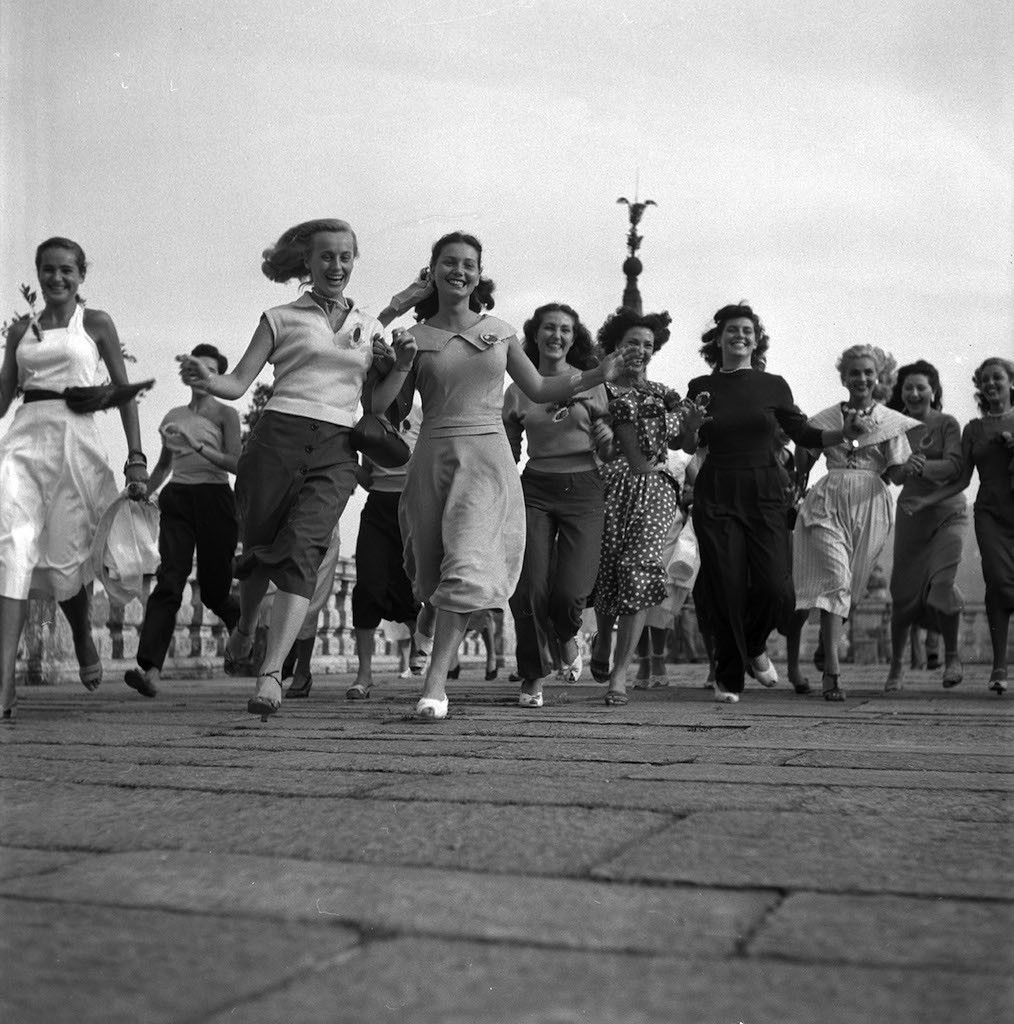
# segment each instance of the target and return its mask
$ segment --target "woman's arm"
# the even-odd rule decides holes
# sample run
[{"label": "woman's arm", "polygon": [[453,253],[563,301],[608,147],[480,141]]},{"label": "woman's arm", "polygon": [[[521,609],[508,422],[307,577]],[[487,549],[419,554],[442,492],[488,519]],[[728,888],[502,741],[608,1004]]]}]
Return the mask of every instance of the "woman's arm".
[{"label": "woman's arm", "polygon": [[598,367],[583,371],[575,370],[571,373],[550,377],[543,377],[525,353],[519,339],[515,337],[510,340],[507,355],[507,372],[525,395],[534,402],[541,404],[565,401],[580,392],[619,378],[628,355],[624,353],[614,352],[604,358]]},{"label": "woman's arm", "polygon": [[194,445],[192,441],[188,438],[195,452],[215,466],[235,476],[241,449],[239,416],[234,408],[222,406],[220,410],[221,419],[220,423],[223,439],[223,448],[221,452],[201,444]]},{"label": "woman's arm", "polygon": [[234,400],[243,396],[265,366],[273,348],[274,341],[271,328],[263,315],[243,355],[232,372],[222,375],[211,372],[203,362],[188,355],[176,356],[181,364],[180,373],[183,383],[202,393],[228,400]]},{"label": "woman's arm", "polygon": [[511,387],[506,391],[502,411],[502,418],[506,434],[516,463],[520,461],[524,428],[517,402],[517,388]]},{"label": "woman's arm", "polygon": [[[101,310],[85,310],[85,327],[88,334],[95,340],[101,357],[108,371],[112,384],[123,385],[129,383],[118,335],[111,317]],[[128,448],[128,455],[124,470],[126,483],[132,497],[143,497],[148,479],[148,473],[140,435],[139,420],[136,401],[132,399],[119,408]]]},{"label": "woman's arm", "polygon": [[410,285],[393,296],[388,306],[384,308],[377,317],[378,321],[386,328],[392,322],[412,309],[433,290],[433,283],[429,276],[428,268],[424,268]]},{"label": "woman's arm", "polygon": [[171,473],[172,461],[172,453],[163,443],[158,461],[152,471],[148,481],[148,493],[152,494],[159,489]]},{"label": "woman's arm", "polygon": [[636,426],[634,422],[629,421],[621,423],[614,424],[613,431],[615,439],[615,443],[619,448],[621,454],[626,457],[632,471],[636,474],[646,474],[651,473],[652,469],[638,443]]},{"label": "woman's arm", "polygon": [[970,484],[974,466],[972,455],[972,439],[970,431],[971,423],[966,426],[961,438],[961,467],[958,475],[954,480],[935,489],[929,494],[921,496],[902,495],[898,502],[898,509],[905,514],[913,514],[963,492]]},{"label": "woman's arm", "polygon": [[397,329],[392,334],[392,345],[395,355],[395,361],[388,373],[374,386],[370,403],[370,410],[376,415],[382,415],[401,391],[407,376],[412,370],[417,349],[415,338],[409,330]]},{"label": "woman's arm", "polygon": [[5,416],[14,398],[17,388],[17,371],[16,354],[17,348],[27,329],[29,321],[27,319],[12,325],[7,335],[2,365],[0,369],[0,418]]}]

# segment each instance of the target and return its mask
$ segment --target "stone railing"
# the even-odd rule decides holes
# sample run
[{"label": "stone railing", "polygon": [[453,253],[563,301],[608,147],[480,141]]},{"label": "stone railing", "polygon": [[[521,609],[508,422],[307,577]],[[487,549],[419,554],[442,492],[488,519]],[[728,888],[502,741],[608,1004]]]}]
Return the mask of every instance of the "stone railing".
[{"label": "stone railing", "polygon": [[[223,624],[202,606],[196,579],[187,586],[164,671],[168,678],[205,678],[221,674],[226,633]],[[32,601],[19,655],[18,676],[23,683],[44,684],[78,679],[69,627],[52,601]],[[355,579],[355,559],[341,559],[336,575],[334,592],[322,611],[318,624],[314,664],[320,673],[344,672],[355,668],[355,634],[352,626],[351,597]],[[96,586],[92,608],[93,635],[110,677],[134,663],[143,611],[142,603],[136,599],[125,606],[109,599],[101,588]],[[890,651],[890,603],[882,599],[866,598],[847,624],[843,647],[844,660],[864,664],[887,662]],[[961,636],[962,658],[968,662],[990,662],[989,633],[982,604],[969,604],[963,612]],[[397,645],[378,631],[375,643],[376,667],[386,672],[397,664]],[[469,634],[461,648],[461,661],[467,665],[485,659],[484,643],[477,635]],[[509,613],[504,616],[503,652],[507,652],[507,665],[513,666],[514,637],[513,622]],[[809,657],[815,647],[818,629],[815,613],[804,629],[802,648],[804,657]],[[768,648],[775,659],[785,659],[784,637],[772,635]],[[584,634],[586,645],[592,629]]]}]

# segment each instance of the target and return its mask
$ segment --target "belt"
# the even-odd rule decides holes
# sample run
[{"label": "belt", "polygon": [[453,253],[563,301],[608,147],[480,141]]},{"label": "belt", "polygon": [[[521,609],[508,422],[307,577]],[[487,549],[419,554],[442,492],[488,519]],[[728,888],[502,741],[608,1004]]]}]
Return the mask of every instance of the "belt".
[{"label": "belt", "polygon": [[40,401],[48,401],[53,400],[66,401],[65,393],[44,389],[28,389],[23,392],[23,403],[28,404]]}]

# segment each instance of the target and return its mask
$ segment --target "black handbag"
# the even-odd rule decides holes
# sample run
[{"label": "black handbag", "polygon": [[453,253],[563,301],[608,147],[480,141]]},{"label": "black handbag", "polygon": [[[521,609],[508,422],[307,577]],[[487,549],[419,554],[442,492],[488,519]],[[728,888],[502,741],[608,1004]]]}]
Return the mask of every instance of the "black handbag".
[{"label": "black handbag", "polygon": [[367,411],[354,426],[351,433],[352,445],[367,458],[380,467],[390,469],[401,467],[408,462],[411,454],[409,447],[399,433],[386,418]]}]

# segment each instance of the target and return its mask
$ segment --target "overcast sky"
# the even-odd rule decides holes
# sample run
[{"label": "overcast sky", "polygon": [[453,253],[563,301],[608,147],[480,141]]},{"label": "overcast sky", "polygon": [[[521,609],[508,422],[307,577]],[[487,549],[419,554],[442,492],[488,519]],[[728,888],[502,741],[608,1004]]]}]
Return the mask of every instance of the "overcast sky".
[{"label": "overcast sky", "polygon": [[[260,274],[260,254],[288,225],[317,216],[343,216],[356,228],[362,255],[347,292],[375,311],[426,262],[432,241],[445,231],[465,227],[485,243],[485,271],[497,281],[497,314],[519,326],[537,304],[555,299],[572,303],[594,330],[621,299],[626,213],[617,196],[656,200],[641,224],[644,308],[670,310],[674,334],[650,373],[680,390],[703,369],[696,348],[715,308],[745,297],[760,312],[772,338],[769,369],[786,377],[803,409],[812,413],[844,396],[833,362],[845,345],[866,340],[892,350],[900,362],[922,357],[936,361],[944,380],[946,408],[964,422],[974,415],[970,371],[986,354],[1012,353],[1012,19],[1007,1],[708,2],[475,2],[179,2],[6,0],[0,16],[2,263],[3,316],[19,307],[18,284],[34,280],[33,248],[49,234],[80,240],[93,264],[82,294],[112,315],[137,364],[131,375],[158,377],[158,387],[142,404],[142,425],[150,453],[157,454],[156,426],[167,407],[186,401],[171,356],[208,340],[237,360],[264,309],[296,296]],[[115,415],[102,423],[115,464],[126,452]]]}]

